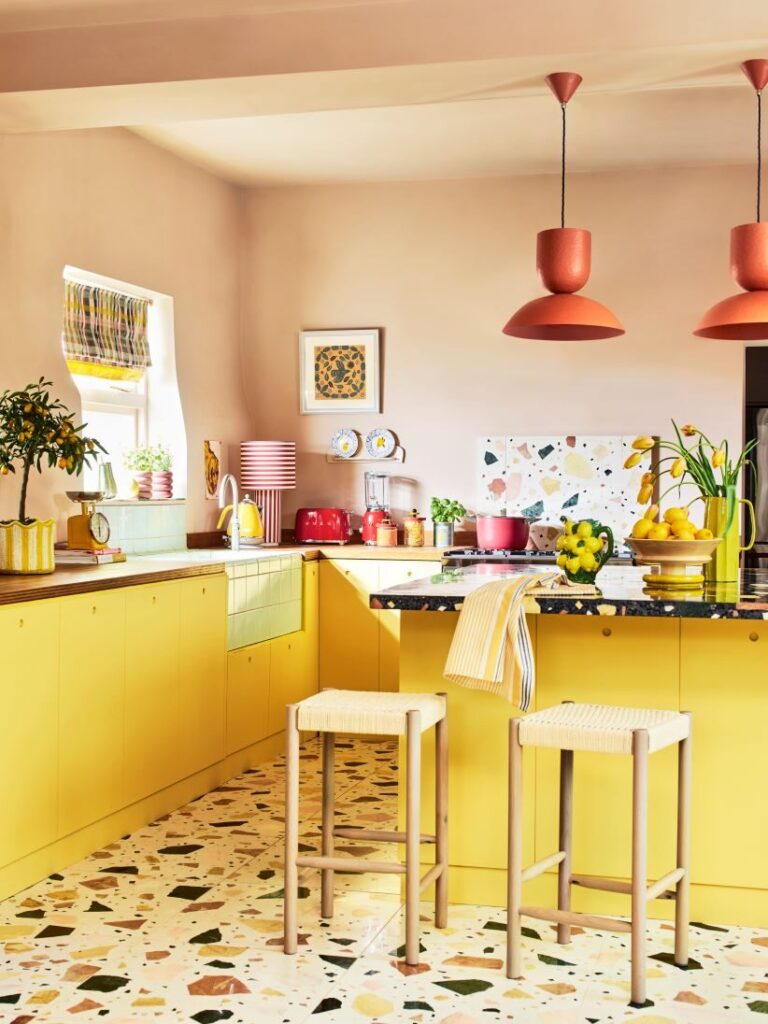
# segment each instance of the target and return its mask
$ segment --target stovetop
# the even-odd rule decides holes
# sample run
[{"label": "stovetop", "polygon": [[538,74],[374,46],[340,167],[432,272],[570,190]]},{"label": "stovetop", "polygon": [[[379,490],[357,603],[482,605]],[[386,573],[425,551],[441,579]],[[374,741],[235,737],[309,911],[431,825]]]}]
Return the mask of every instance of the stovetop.
[{"label": "stovetop", "polygon": [[[493,562],[516,563],[535,562],[543,564],[554,564],[557,556],[557,551],[545,551],[534,549],[515,550],[503,549],[484,549],[476,547],[470,547],[450,550],[443,553],[443,562],[447,565],[456,565],[469,564],[475,562]],[[633,557],[628,553],[624,553],[619,551],[610,557],[607,564],[622,565],[630,565]]]}]

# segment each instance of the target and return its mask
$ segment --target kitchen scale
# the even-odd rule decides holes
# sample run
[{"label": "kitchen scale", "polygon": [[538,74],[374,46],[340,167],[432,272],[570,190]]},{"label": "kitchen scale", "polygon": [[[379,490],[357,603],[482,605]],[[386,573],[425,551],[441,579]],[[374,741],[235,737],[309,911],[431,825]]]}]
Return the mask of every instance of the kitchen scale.
[{"label": "kitchen scale", "polygon": [[67,497],[73,502],[80,503],[81,512],[69,517],[67,523],[67,548],[72,549],[98,552],[106,548],[110,538],[110,526],[106,517],[102,512],[96,511],[96,504],[106,498],[106,493],[102,491],[67,491]]}]

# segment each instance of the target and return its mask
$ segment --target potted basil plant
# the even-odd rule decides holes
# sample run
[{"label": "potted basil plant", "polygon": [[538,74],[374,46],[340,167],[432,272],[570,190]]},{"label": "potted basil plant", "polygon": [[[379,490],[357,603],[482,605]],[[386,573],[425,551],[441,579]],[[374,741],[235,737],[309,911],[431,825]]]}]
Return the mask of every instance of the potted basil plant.
[{"label": "potted basil plant", "polygon": [[32,470],[42,473],[44,466],[62,468],[69,476],[77,474],[101,452],[106,451],[98,441],[83,434],[85,424],[75,425],[75,416],[60,400],[53,398],[50,390],[54,385],[41,377],[36,384],[29,384],[21,391],[6,390],[0,396],[0,477],[16,474],[16,463],[20,466],[20,489],[18,518],[0,522],[0,574],[36,574],[54,572],[55,519],[51,518],[40,520],[27,516],[28,483]]},{"label": "potted basil plant", "polygon": [[430,504],[430,514],[433,525],[433,544],[437,547],[448,547],[454,543],[454,535],[455,523],[462,520],[467,513],[465,506],[455,499],[432,497]]}]

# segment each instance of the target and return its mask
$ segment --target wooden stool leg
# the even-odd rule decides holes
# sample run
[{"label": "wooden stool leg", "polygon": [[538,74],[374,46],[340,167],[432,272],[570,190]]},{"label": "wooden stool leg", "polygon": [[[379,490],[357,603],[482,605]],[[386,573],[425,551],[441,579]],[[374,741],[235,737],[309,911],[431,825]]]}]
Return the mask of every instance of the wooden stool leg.
[{"label": "wooden stool leg", "polygon": [[420,940],[419,936],[420,868],[420,835],[421,827],[420,816],[421,758],[421,716],[419,711],[408,711],[407,716],[406,818],[406,931],[405,954],[406,964],[413,966],[418,965]]},{"label": "wooden stool leg", "polygon": [[519,719],[511,718],[509,725],[509,770],[508,793],[508,881],[507,904],[507,956],[506,973],[508,978],[520,978],[522,973],[521,928],[520,910],[522,894],[522,826],[523,822],[522,803],[522,748],[519,741]]},{"label": "wooden stool leg", "polygon": [[688,966],[688,952],[690,905],[690,875],[692,768],[692,716],[688,713],[689,721],[689,736],[678,745],[678,810],[677,833],[677,867],[683,869],[685,873],[677,884],[676,892],[675,939],[675,963],[679,966]]},{"label": "wooden stool leg", "polygon": [[[558,869],[558,910],[570,911],[571,905],[572,841],[572,799],[574,754],[572,750],[561,750],[560,759],[559,851],[564,852],[565,856]],[[560,922],[557,927],[557,942],[563,944],[571,941],[571,926]]]},{"label": "wooden stool leg", "polygon": [[298,938],[297,932],[298,842],[299,820],[299,733],[297,725],[297,709],[295,705],[288,705],[286,709],[286,731],[285,735],[286,755],[284,884],[284,954],[296,954]]},{"label": "wooden stool leg", "polygon": [[435,853],[435,863],[443,865],[443,871],[436,883],[435,892],[435,924],[438,929],[447,927],[448,901],[448,724],[446,715],[436,725],[435,743],[436,755],[435,834],[436,838]]},{"label": "wooden stool leg", "polygon": [[646,932],[647,902],[646,898],[647,880],[647,824],[649,736],[646,730],[636,730],[633,735],[633,794],[632,849],[631,912],[631,1005],[636,1007],[646,1005]]},{"label": "wooden stool leg", "polygon": [[[322,842],[321,851],[323,856],[333,856],[334,850],[334,756],[335,734],[330,732],[322,733]],[[326,868],[321,870],[321,917],[332,918],[333,914],[334,888],[334,872],[332,868]]]}]

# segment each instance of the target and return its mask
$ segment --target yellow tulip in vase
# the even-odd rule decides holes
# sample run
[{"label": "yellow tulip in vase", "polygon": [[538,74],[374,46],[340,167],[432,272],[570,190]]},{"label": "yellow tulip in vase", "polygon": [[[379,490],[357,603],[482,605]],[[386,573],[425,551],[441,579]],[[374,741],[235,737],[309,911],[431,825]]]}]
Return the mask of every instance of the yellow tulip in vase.
[{"label": "yellow tulip in vase", "polygon": [[32,468],[41,473],[45,463],[50,468],[56,466],[71,475],[80,472],[83,466],[105,450],[95,439],[83,436],[84,425],[74,426],[74,414],[50,394],[52,383],[42,379],[18,392],[7,390],[0,395],[0,476],[5,477],[16,472],[16,462],[21,466],[21,481],[18,519],[0,522],[0,574],[36,574],[52,572],[55,567],[54,554],[55,522],[53,518],[38,520],[27,516],[27,495],[29,479]]},{"label": "yellow tulip in vase", "polygon": [[[654,504],[636,525],[632,536],[637,539],[663,540],[667,539],[694,540],[721,539],[712,552],[711,560],[704,563],[704,576],[707,582],[733,582],[738,580],[740,553],[751,548],[755,540],[755,521],[754,508],[748,500],[736,497],[739,477],[743,468],[755,469],[749,456],[758,441],[748,442],[735,461],[730,458],[728,442],[724,440],[716,447],[703,432],[690,423],[680,428],[672,421],[676,440],[661,440],[650,437],[638,437],[633,443],[634,452],[626,459],[625,468],[635,468],[645,455],[655,449],[658,454],[655,471],[644,473],[638,500],[643,505],[651,500],[657,479],[666,474],[673,480],[672,485],[660,495],[659,502],[675,488],[680,494],[682,486],[695,486],[700,493],[684,507],[667,510],[663,522],[655,523],[659,509]],[[746,506],[751,524],[751,540],[742,547],[737,512],[739,503]],[[704,526],[698,530],[688,519],[689,508],[698,500],[704,500]]]}]

